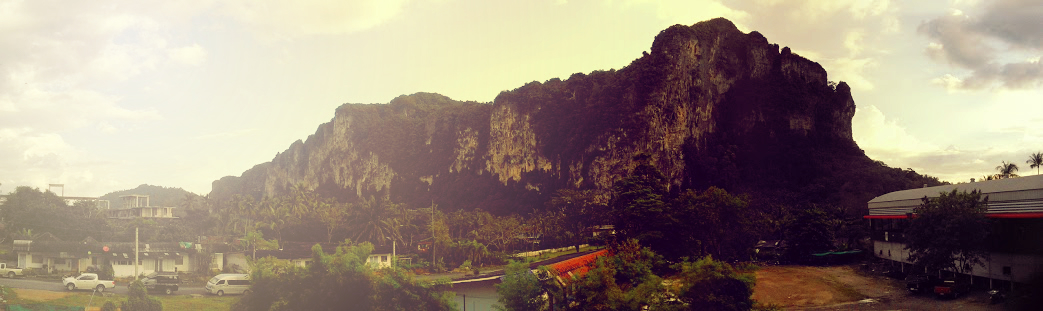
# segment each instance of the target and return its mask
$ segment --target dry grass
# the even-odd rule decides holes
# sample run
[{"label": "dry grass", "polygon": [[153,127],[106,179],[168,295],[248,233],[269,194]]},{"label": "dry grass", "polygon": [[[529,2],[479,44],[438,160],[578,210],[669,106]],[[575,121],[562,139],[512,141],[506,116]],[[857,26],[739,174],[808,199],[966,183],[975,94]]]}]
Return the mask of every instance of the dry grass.
[{"label": "dry grass", "polygon": [[778,305],[784,308],[797,308],[825,306],[848,302],[852,302],[867,298],[883,296],[887,292],[882,290],[878,280],[860,275],[851,268],[845,266],[827,267],[781,266],[762,268],[756,272],[757,282],[753,298],[761,303]]},{"label": "dry grass", "polygon": [[[91,293],[75,292],[56,292],[43,290],[21,289],[9,289],[15,292],[7,303],[18,305],[38,305],[69,306],[85,306],[89,304],[93,307],[99,307],[107,302],[111,302],[117,305],[126,300],[126,295],[113,295],[107,296],[95,295],[92,300]],[[187,295],[176,295],[172,296],[157,295],[152,296],[162,303],[165,310],[228,310],[239,297],[221,297],[207,296],[195,298]]]}]

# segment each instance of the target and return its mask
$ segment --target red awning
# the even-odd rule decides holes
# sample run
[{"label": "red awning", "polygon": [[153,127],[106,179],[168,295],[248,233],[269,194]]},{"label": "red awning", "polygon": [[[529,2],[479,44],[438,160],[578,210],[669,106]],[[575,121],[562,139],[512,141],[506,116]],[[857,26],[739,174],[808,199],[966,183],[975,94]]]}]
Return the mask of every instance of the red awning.
[{"label": "red awning", "polygon": [[986,214],[987,217],[992,218],[1043,218],[1043,212],[1036,212],[1032,213],[1006,213],[990,214]]},{"label": "red awning", "polygon": [[[1003,219],[1014,218],[1043,218],[1043,212],[1035,212],[1033,213],[1006,213],[990,214],[986,214],[986,217],[991,218],[999,218]],[[906,219],[909,217],[906,215],[867,215],[862,217],[865,219]],[[917,217],[914,213],[913,218]]]},{"label": "red awning", "polygon": [[863,216],[864,219],[906,219],[909,217],[906,215],[866,215],[868,216]]}]

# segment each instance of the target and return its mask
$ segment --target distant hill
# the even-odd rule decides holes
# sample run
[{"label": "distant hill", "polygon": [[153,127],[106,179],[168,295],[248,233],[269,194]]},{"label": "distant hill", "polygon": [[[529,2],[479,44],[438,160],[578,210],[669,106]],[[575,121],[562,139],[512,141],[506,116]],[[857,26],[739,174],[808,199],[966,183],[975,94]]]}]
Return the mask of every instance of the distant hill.
[{"label": "distant hill", "polygon": [[822,66],[768,40],[758,32],[742,33],[729,20],[718,18],[690,26],[674,25],[657,34],[649,52],[622,69],[574,74],[566,80],[555,78],[500,93],[492,103],[460,102],[438,94],[421,93],[395,98],[388,104],[343,104],[330,122],[320,125],[315,134],[295,142],[268,162],[256,165],[239,176],[228,176],[214,182],[209,201],[222,203],[237,195],[260,197],[286,193],[293,184],[303,184],[325,195],[348,201],[370,196],[390,196],[393,201],[423,208],[434,203],[447,210],[480,208],[497,214],[526,213],[542,208],[554,191],[564,188],[608,190],[636,166],[635,156],[645,154],[666,175],[672,192],[718,186],[735,193],[748,194],[757,206],[820,204],[842,207],[852,218],[866,213],[866,201],[890,191],[940,184],[937,179],[870,160],[853,140],[851,122],[856,105],[847,83],[829,81]]},{"label": "distant hill", "polygon": [[181,188],[172,188],[142,184],[135,188],[127,190],[122,190],[109,193],[99,198],[102,200],[108,200],[110,203],[110,208],[116,209],[123,208],[120,197],[127,195],[149,195],[149,202],[151,206],[178,207],[182,206],[186,196],[187,195],[198,197],[198,195],[187,191]]}]

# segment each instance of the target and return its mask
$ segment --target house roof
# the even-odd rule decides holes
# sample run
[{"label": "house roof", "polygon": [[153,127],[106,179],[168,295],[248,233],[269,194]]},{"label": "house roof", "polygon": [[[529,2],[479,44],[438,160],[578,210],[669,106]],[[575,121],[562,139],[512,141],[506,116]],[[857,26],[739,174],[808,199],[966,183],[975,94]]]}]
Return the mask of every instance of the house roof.
[{"label": "house roof", "polygon": [[556,272],[559,279],[568,279],[574,277],[579,277],[585,275],[593,265],[597,258],[599,257],[608,255],[608,250],[606,249],[589,254],[570,259],[549,265],[551,269]]},{"label": "house roof", "polygon": [[[257,258],[270,256],[279,259],[303,259],[312,257],[312,248],[315,244],[319,244],[325,253],[333,253],[340,244],[336,243],[308,242],[282,242],[280,245],[281,249],[275,250],[256,250]],[[371,255],[392,254],[393,251],[391,243],[386,245],[375,245]],[[399,255],[407,254],[407,247],[400,245],[394,251]]]},{"label": "house roof", "polygon": [[924,197],[932,198],[937,197],[944,192],[950,192],[954,189],[959,192],[969,192],[977,189],[989,198],[989,211],[990,217],[1011,217],[1019,215],[1034,215],[1043,212],[1043,175],[1032,176],[968,183],[912,189],[892,192],[876,197],[868,202],[869,214],[868,218],[874,218],[905,215],[921,204]]},{"label": "house roof", "polygon": [[319,244],[322,248],[323,252],[330,253],[335,251],[338,244],[328,243],[306,242],[283,242],[279,245],[282,249],[272,250],[257,250],[256,254],[258,258],[271,256],[280,259],[303,259],[312,257],[312,248],[315,244]]},{"label": "house roof", "polygon": [[[65,253],[71,256],[84,256],[88,254],[123,254],[127,253],[133,256],[135,250],[133,242],[98,242],[88,238],[82,241],[16,240],[13,246],[14,251],[48,253]],[[194,251],[192,248],[184,248],[181,243],[171,242],[161,242],[157,243],[139,243],[139,253],[151,253],[144,256],[168,256],[172,253],[175,254],[183,252]]]}]

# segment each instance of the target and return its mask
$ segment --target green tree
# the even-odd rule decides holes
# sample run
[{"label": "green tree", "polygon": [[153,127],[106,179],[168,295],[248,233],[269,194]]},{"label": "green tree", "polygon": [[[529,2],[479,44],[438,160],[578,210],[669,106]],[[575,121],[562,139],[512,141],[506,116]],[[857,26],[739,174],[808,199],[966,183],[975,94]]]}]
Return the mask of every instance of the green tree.
[{"label": "green tree", "polygon": [[548,305],[548,301],[543,295],[543,289],[541,283],[537,277],[529,268],[528,263],[511,260],[505,270],[505,274],[502,283],[495,285],[499,299],[500,305],[495,306],[498,310],[513,311],[531,311],[546,310]]},{"label": "green tree", "polygon": [[1038,153],[1031,154],[1029,158],[1026,163],[1030,165],[1030,168],[1037,168],[1037,176],[1040,172],[1040,167],[1043,166],[1043,152],[1036,152]]},{"label": "green tree", "polygon": [[333,237],[336,230],[343,227],[347,221],[348,215],[348,206],[343,204],[338,204],[328,200],[317,202],[316,207],[316,215],[325,228],[327,236],[327,243],[332,243]]},{"label": "green tree", "polygon": [[295,213],[291,202],[281,197],[264,198],[259,204],[260,209],[259,211],[261,222],[274,232],[276,237],[279,241],[283,241],[283,231],[287,228],[297,224],[301,222],[301,218]]},{"label": "green tree", "polygon": [[[527,265],[520,263],[511,263],[503,283],[497,286],[502,305],[501,310],[544,310],[548,307],[559,310],[750,310],[753,306],[752,295],[756,276],[749,271],[737,269],[723,262],[715,261],[709,256],[695,262],[685,260],[668,267],[662,257],[647,247],[642,247],[635,239],[612,245],[610,255],[599,257],[587,273],[564,279],[555,278],[558,272],[542,266],[536,275],[531,274]],[[656,271],[671,273],[672,285],[664,284],[664,279]]]},{"label": "green tree", "polygon": [[1003,161],[1001,165],[996,167],[999,172],[999,178],[1007,178],[1018,177],[1016,173],[1019,169],[1016,164],[1010,163]]},{"label": "green tree", "polygon": [[426,283],[418,281],[399,269],[382,270],[380,275],[375,274],[366,261],[373,248],[369,242],[356,245],[342,245],[331,254],[326,254],[319,245],[313,246],[313,262],[305,269],[273,258],[259,259],[251,274],[253,284],[250,292],[233,305],[232,310],[342,310],[346,308],[360,310],[455,310],[451,295],[437,289],[438,283]]},{"label": "green tree", "polygon": [[496,249],[502,252],[508,252],[512,250],[512,245],[519,241],[519,237],[525,233],[526,226],[520,217],[515,215],[500,217],[492,217],[490,222],[485,223],[480,230],[480,236],[484,238],[489,245],[496,247]]},{"label": "green tree", "polygon": [[951,193],[943,193],[937,198],[924,198],[922,204],[914,210],[916,217],[912,219],[905,233],[907,240],[906,247],[910,252],[909,259],[915,263],[933,269],[948,269],[960,272],[967,272],[974,264],[980,264],[986,253],[985,242],[990,231],[990,224],[985,215],[987,211],[988,197],[983,197],[980,191],[958,192],[954,189]]},{"label": "green tree", "polygon": [[811,254],[821,252],[828,251],[833,248],[834,234],[833,230],[836,220],[829,216],[826,212],[814,205],[795,211],[794,216],[787,224],[785,230],[785,236],[787,244],[786,253],[787,257],[793,260],[804,261],[808,260]]},{"label": "green tree", "polygon": [[753,273],[739,271],[726,263],[713,260],[709,255],[695,262],[683,262],[675,266],[679,271],[680,285],[677,297],[690,310],[749,310],[753,308],[754,304],[752,297],[755,281],[755,277]]},{"label": "green tree", "polygon": [[555,195],[547,204],[549,210],[561,218],[559,223],[566,238],[578,251],[581,244],[587,241],[586,237],[590,234],[587,230],[592,226],[605,224],[603,218],[601,217],[606,206],[598,197],[594,190],[584,190],[562,189],[557,191]]},{"label": "green tree", "polygon": [[613,255],[599,258],[585,276],[570,280],[568,292],[570,297],[561,301],[566,302],[575,302],[575,304],[568,303],[562,306],[569,310],[662,310],[671,305],[669,289],[663,285],[663,279],[653,272],[657,266],[664,265],[662,257],[646,247],[641,247],[636,240],[628,240],[613,247]]},{"label": "green tree", "polygon": [[[672,223],[663,224],[672,234],[665,235],[661,245],[649,245],[653,250],[671,259],[677,259],[685,256],[696,258],[712,254],[717,258],[732,259],[748,259],[750,251],[756,243],[765,219],[762,215],[749,207],[748,198],[744,196],[735,196],[720,188],[711,187],[704,192],[689,190],[683,193],[674,201],[670,210]],[[687,247],[676,247],[683,244]]]},{"label": "green tree", "polygon": [[154,298],[150,298],[143,283],[139,280],[134,280],[129,286],[127,301],[121,302],[120,309],[124,311],[161,311],[163,308],[161,302]]},{"label": "green tree", "polygon": [[644,155],[640,155],[635,158],[638,164],[630,176],[619,181],[613,187],[614,197],[611,204],[614,224],[617,238],[623,241],[630,239],[646,240],[663,238],[665,234],[661,224],[674,222],[667,212],[666,196],[667,192],[665,178],[659,170],[651,164],[649,158]]},{"label": "green tree", "polygon": [[399,215],[401,211],[400,205],[392,202],[388,198],[384,198],[379,201],[375,200],[372,197],[368,200],[364,200],[356,205],[350,222],[352,230],[354,231],[354,240],[359,242],[364,241],[379,245],[384,245],[392,240],[401,241],[399,229]]}]

